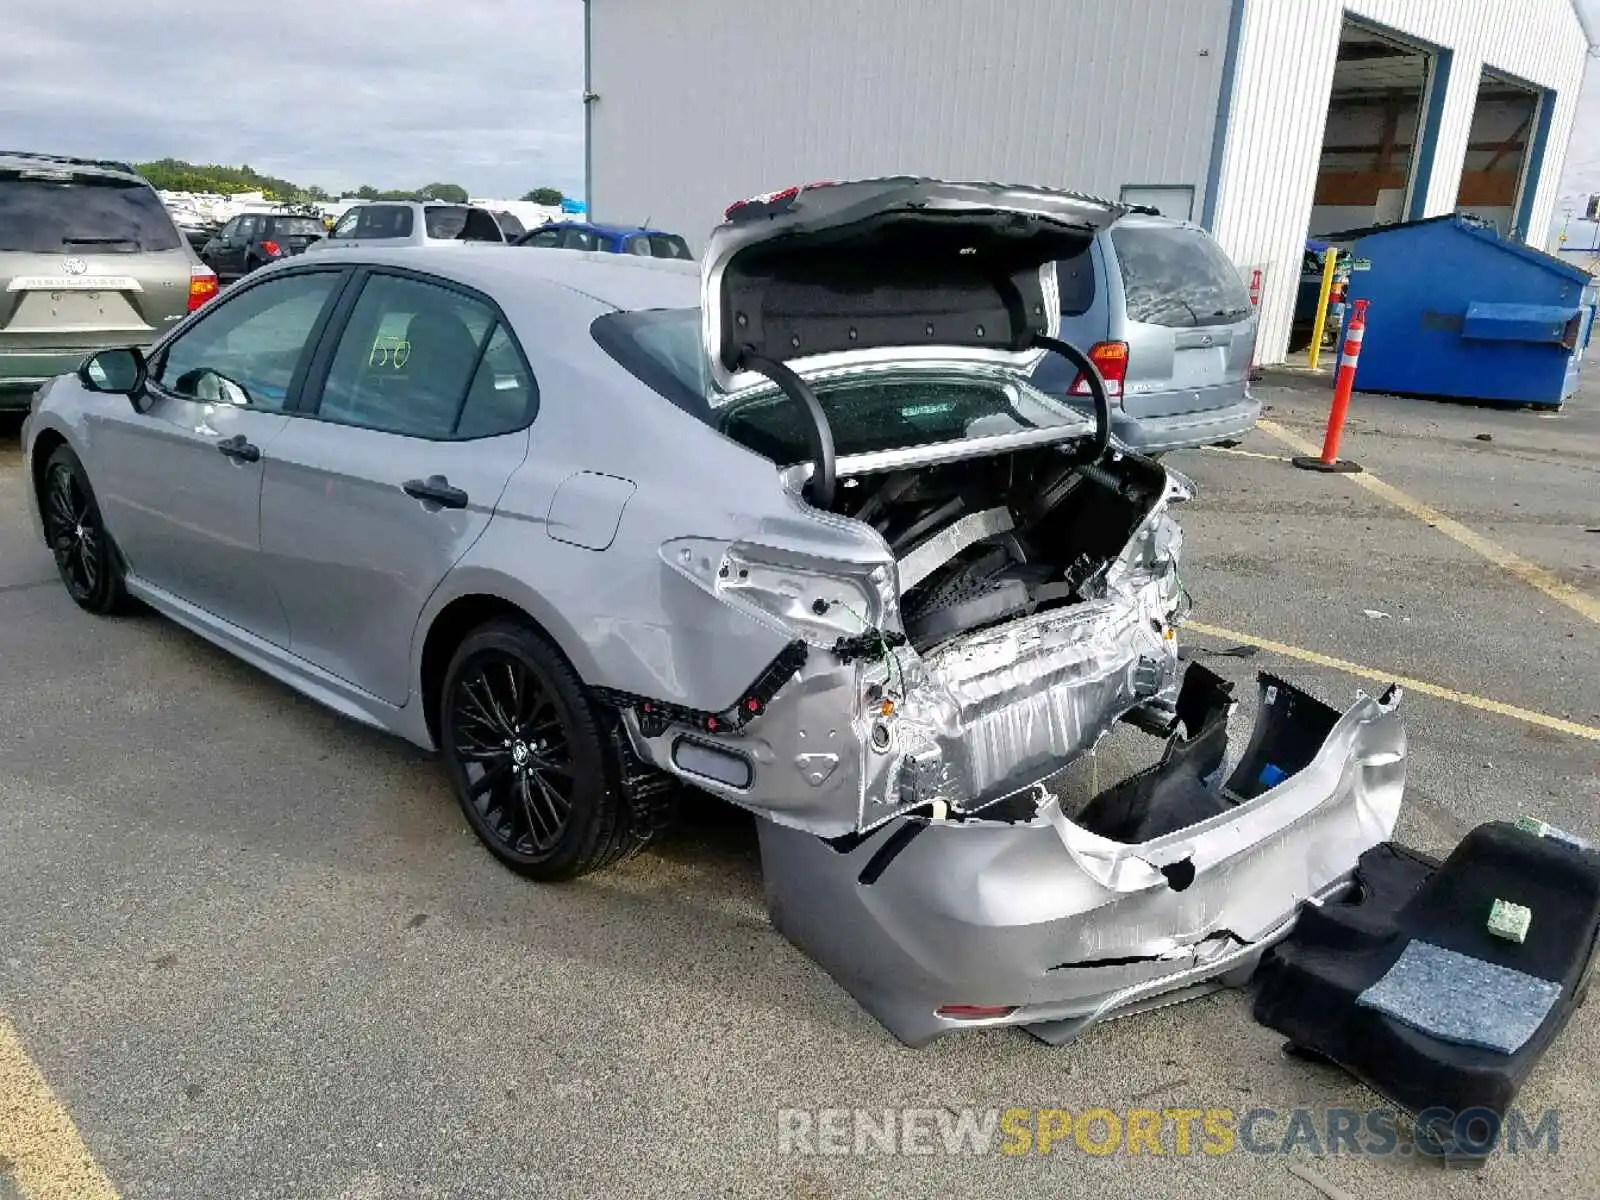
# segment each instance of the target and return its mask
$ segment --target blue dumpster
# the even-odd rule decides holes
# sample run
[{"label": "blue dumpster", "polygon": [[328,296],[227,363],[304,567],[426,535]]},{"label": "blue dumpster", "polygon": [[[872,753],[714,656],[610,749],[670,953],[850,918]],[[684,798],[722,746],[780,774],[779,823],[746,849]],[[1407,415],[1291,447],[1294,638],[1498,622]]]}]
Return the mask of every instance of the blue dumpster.
[{"label": "blue dumpster", "polygon": [[1355,382],[1358,391],[1492,400],[1555,408],[1574,393],[1595,315],[1597,291],[1588,272],[1518,241],[1502,237],[1494,227],[1462,213],[1329,235],[1329,240],[1352,249],[1349,298],[1371,301]]}]

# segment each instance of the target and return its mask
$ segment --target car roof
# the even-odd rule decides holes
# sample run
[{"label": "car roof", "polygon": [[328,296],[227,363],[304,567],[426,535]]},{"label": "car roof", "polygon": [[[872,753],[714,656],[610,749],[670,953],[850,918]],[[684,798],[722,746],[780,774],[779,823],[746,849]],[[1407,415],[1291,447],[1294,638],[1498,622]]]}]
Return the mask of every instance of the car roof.
[{"label": "car roof", "polygon": [[492,211],[472,202],[457,202],[438,200],[396,200],[375,199],[352,201],[345,210],[347,212],[357,208],[382,206],[389,207],[407,207],[415,209],[431,207],[476,208]]},{"label": "car roof", "polygon": [[700,299],[699,266],[686,260],[646,258],[586,251],[540,252],[492,243],[463,243],[428,247],[336,247],[321,248],[311,261],[357,263],[400,267],[423,271],[477,289],[500,301],[521,298],[549,284],[566,288],[618,310],[697,307]]},{"label": "car roof", "polygon": [[1177,228],[1189,229],[1204,232],[1203,227],[1193,222],[1164,216],[1150,209],[1133,209],[1108,226],[1106,231],[1109,232],[1118,227]]},{"label": "car roof", "polygon": [[131,164],[118,161],[93,159],[34,152],[0,150],[0,170],[17,171],[52,168],[69,170],[76,174],[95,175],[127,179],[131,182],[148,183]]},{"label": "car roof", "polygon": [[610,236],[621,237],[636,235],[676,236],[667,231],[644,226],[621,226],[582,221],[553,221],[529,230],[536,233],[543,229],[558,228],[572,228],[590,231]]}]

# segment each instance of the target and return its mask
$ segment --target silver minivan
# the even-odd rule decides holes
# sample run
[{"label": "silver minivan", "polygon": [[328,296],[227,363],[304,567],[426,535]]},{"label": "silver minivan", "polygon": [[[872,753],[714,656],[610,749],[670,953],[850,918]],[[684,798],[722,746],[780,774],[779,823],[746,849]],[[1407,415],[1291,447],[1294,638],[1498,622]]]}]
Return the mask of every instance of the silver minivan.
[{"label": "silver minivan", "polygon": [[[1143,453],[1157,453],[1239,439],[1255,425],[1261,407],[1250,395],[1249,380],[1257,328],[1256,313],[1236,267],[1209,234],[1199,226],[1135,210],[1100,232],[1082,254],[1056,264],[1062,307],[1061,338],[1085,348],[1104,376],[1113,399],[1113,436],[1125,446]],[[1066,396],[1087,414],[1093,411],[1086,381],[1053,354],[1036,369],[1032,382],[1051,394]]]}]

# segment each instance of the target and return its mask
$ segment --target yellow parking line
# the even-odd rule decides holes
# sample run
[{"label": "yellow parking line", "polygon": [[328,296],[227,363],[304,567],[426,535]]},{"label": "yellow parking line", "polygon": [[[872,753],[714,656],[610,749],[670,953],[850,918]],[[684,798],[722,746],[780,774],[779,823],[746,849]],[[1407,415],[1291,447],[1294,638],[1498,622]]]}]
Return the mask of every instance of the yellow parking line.
[{"label": "yellow parking line", "polygon": [[[1541,567],[1522,558],[1397,488],[1364,472],[1343,477],[1369,491],[1410,515],[1433,526],[1441,533],[1506,571],[1513,576],[1594,623],[1600,624],[1600,601]],[[1271,420],[1262,419],[1257,422],[1258,428],[1303,455],[1320,456],[1321,450]]]},{"label": "yellow parking line", "polygon": [[1286,657],[1336,670],[1381,684],[1396,683],[1404,691],[1433,697],[1593,741],[1600,741],[1600,728],[1590,726],[1432,684],[1283,643],[1193,621],[1184,623],[1182,628],[1207,637],[1251,646]]},{"label": "yellow parking line", "polygon": [[1267,454],[1258,452],[1243,450],[1231,447],[1211,446],[1202,446],[1202,450],[1244,457],[1274,461],[1289,461],[1288,456]]},{"label": "yellow parking line", "polygon": [[0,1016],[0,1157],[4,1158],[2,1174],[9,1172],[28,1200],[118,1200],[118,1192],[88,1152],[70,1116],[28,1056],[11,1023]]}]

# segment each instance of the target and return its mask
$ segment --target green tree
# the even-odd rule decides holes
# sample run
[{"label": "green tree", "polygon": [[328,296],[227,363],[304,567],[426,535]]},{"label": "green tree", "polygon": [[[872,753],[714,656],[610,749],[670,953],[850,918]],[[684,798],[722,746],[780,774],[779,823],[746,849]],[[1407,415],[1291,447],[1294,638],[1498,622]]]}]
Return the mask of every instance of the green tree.
[{"label": "green tree", "polygon": [[464,205],[469,200],[468,192],[458,184],[443,182],[431,183],[420,189],[419,196],[424,199]]},{"label": "green tree", "polygon": [[538,187],[521,196],[522,201],[548,206],[559,206],[565,197],[560,190],[550,187]]},{"label": "green tree", "polygon": [[377,189],[369,185],[361,185],[354,194],[357,198],[363,200],[377,200],[380,194]]}]

